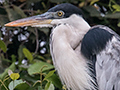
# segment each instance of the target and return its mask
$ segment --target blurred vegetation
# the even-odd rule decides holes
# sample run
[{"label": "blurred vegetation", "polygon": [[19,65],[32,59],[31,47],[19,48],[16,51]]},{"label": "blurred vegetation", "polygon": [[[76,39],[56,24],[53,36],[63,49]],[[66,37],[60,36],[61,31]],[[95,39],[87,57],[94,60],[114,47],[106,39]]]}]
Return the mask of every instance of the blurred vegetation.
[{"label": "blurred vegetation", "polygon": [[92,26],[100,24],[105,25],[111,28],[120,35],[120,0],[0,0],[0,90],[43,90],[41,89],[48,90],[57,90],[66,89],[62,85],[56,73],[52,64],[52,62],[49,49],[49,37],[51,30],[48,28],[40,28],[24,27],[16,28],[8,27],[4,27],[4,24],[14,20],[40,14],[45,12],[50,8],[58,4],[63,3],[71,3],[82,9],[84,16],[85,20]]}]

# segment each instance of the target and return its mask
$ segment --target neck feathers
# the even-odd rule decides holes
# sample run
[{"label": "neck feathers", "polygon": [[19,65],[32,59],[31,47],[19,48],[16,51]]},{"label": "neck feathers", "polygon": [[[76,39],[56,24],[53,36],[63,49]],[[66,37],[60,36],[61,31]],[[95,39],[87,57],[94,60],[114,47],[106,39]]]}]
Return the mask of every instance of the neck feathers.
[{"label": "neck feathers", "polygon": [[68,89],[69,90],[87,90],[85,89],[90,90],[95,90],[95,88],[93,84],[95,82],[91,79],[93,78],[90,76],[89,70],[87,66],[85,58],[84,58],[80,53],[78,57],[78,55],[74,50],[71,45],[69,39],[67,39],[67,31],[65,30],[70,30],[70,28],[65,25],[61,25],[57,26],[57,27],[53,29],[53,31],[51,35],[51,41],[50,45],[51,53],[53,61],[53,62],[58,73],[63,84],[65,84]]}]

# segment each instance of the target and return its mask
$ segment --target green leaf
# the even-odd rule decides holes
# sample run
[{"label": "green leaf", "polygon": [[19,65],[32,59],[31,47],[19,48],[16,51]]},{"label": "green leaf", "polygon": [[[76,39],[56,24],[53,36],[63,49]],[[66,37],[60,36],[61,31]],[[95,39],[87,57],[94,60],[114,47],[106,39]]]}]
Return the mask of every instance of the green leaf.
[{"label": "green leaf", "polygon": [[[26,83],[24,82],[19,84],[13,89],[18,90],[30,90],[29,87],[30,86]],[[33,90],[33,89],[32,88],[32,90]]]},{"label": "green leaf", "polygon": [[[3,26],[5,25],[3,24],[7,24],[5,23],[9,22],[9,20],[7,16],[8,15],[0,15],[0,25]],[[0,37],[1,37],[1,36],[0,35]]]},{"label": "green leaf", "polygon": [[37,55],[37,59],[38,58],[41,60],[46,60],[43,56],[39,55]]},{"label": "green leaf", "polygon": [[12,5],[15,11],[23,18],[27,17],[21,8],[17,6],[13,5]]},{"label": "green leaf", "polygon": [[120,11],[120,6],[116,4],[117,5],[112,5],[112,6],[115,10],[116,11]]},{"label": "green leaf", "polygon": [[23,47],[23,52],[26,58],[31,62],[33,59],[33,57],[31,53],[28,49],[24,48]]},{"label": "green leaf", "polygon": [[3,79],[8,73],[9,68],[10,70],[14,71],[16,67],[15,68],[15,63],[14,62],[3,72],[5,73],[0,74],[0,79]]},{"label": "green leaf", "polygon": [[16,20],[21,18],[21,17],[15,10],[11,8],[7,5],[6,4],[5,8],[8,15],[9,20],[12,21]]},{"label": "green leaf", "polygon": [[1,39],[0,42],[0,47],[3,51],[4,52],[8,51],[7,50],[7,48],[5,44]]},{"label": "green leaf", "polygon": [[[20,84],[24,83],[26,83],[21,80],[21,79],[19,80],[15,80],[10,82],[8,87],[10,90],[14,90],[16,86]],[[22,85],[22,87],[23,87],[23,86]],[[23,89],[22,88],[22,90],[23,90]]]},{"label": "green leaf", "polygon": [[47,82],[47,84],[45,86],[45,90],[48,90],[49,87],[51,82]]},{"label": "green leaf", "polygon": [[50,77],[46,79],[51,82],[53,83],[51,84],[53,84],[58,88],[60,89],[58,90],[62,90],[62,86],[61,82],[59,78],[56,74],[54,74]]},{"label": "green leaf", "polygon": [[12,80],[16,80],[20,77],[19,73],[12,73],[10,76],[10,77]]},{"label": "green leaf", "polygon": [[45,77],[44,80],[46,80],[54,74],[55,70],[50,71]]},{"label": "green leaf", "polygon": [[119,27],[120,27],[120,22],[116,25]]},{"label": "green leaf", "polygon": [[55,89],[53,84],[51,83],[53,82],[48,82],[45,86],[45,90],[54,90]]},{"label": "green leaf", "polygon": [[24,45],[20,45],[18,51],[19,60],[23,60],[25,56],[24,56],[23,52],[23,48],[25,48],[25,46]]},{"label": "green leaf", "polygon": [[[41,61],[41,62],[37,62],[30,66],[28,69],[28,73],[29,73],[29,75],[37,74],[40,73],[41,69],[42,69],[42,71],[50,70],[49,70],[54,68],[53,65]],[[44,66],[46,66],[45,68]],[[44,67],[44,68],[43,67]],[[43,68],[43,69],[42,68]]]},{"label": "green leaf", "polygon": [[100,1],[98,0],[92,0],[90,3],[90,5],[93,5],[94,3]]},{"label": "green leaf", "polygon": [[38,86],[38,90],[42,90],[41,86]]},{"label": "green leaf", "polygon": [[12,62],[16,62],[16,57],[14,54],[12,56],[11,54]]},{"label": "green leaf", "polygon": [[17,6],[13,5],[11,6],[14,8],[10,8],[10,6],[6,3],[4,6],[6,11],[8,15],[9,20],[11,21],[15,20],[26,17],[26,16],[22,10],[20,10],[22,9]]}]

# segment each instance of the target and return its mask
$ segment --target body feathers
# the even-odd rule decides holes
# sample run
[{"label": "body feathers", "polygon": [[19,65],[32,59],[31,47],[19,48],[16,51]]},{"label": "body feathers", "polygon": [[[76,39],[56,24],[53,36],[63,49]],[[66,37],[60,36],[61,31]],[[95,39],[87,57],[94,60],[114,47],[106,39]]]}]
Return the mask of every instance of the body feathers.
[{"label": "body feathers", "polygon": [[[76,15],[72,15],[72,16],[66,19],[58,20],[52,22],[53,24],[58,22],[57,27],[53,28],[51,35],[51,41],[50,45],[52,58],[57,71],[63,84],[65,84],[68,89],[77,90],[103,90],[119,90],[119,82],[120,84],[119,75],[120,71],[119,66],[120,57],[119,55],[120,51],[120,47],[119,36],[114,32],[104,28],[109,28],[105,26],[98,26],[92,27],[90,30],[90,26],[82,19],[82,17]],[[73,18],[74,16],[74,21],[77,20],[82,22],[69,22],[69,19]],[[107,75],[109,75],[110,74],[109,78]],[[86,28],[81,28],[84,27]],[[113,74],[115,73],[116,75]]]}]

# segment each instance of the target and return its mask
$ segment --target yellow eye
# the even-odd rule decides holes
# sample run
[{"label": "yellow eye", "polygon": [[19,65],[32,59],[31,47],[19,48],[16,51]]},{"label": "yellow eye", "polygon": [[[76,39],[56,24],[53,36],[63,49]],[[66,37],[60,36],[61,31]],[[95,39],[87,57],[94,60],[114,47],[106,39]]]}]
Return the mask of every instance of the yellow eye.
[{"label": "yellow eye", "polygon": [[61,12],[60,10],[57,14],[58,16],[62,16],[63,14],[62,10]]}]

